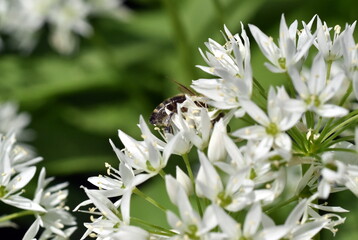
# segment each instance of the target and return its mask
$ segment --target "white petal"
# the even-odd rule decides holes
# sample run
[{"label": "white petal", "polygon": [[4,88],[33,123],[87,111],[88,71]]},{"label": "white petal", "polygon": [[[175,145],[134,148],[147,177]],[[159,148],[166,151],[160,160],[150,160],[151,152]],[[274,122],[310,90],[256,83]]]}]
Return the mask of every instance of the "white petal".
[{"label": "white petal", "polygon": [[287,218],[285,222],[285,226],[289,227],[293,228],[292,227],[296,226],[297,222],[299,221],[303,214],[306,209],[307,205],[307,201],[305,200],[301,200],[298,205],[292,210],[290,214]]},{"label": "white petal", "polygon": [[327,102],[330,99],[342,88],[342,84],[345,77],[345,75],[343,74],[337,74],[326,86],[320,94],[319,97],[320,101],[323,103]]},{"label": "white petal", "polygon": [[259,203],[255,203],[250,209],[246,216],[243,230],[244,236],[249,238],[249,237],[254,235],[258,229],[259,225],[261,222],[261,213],[262,215],[261,207]]},{"label": "white petal", "polygon": [[226,127],[224,124],[222,119],[220,119],[215,125],[212,133],[208,147],[208,157],[211,162],[221,161],[225,159],[227,154],[226,151],[225,146],[223,143],[224,139],[223,141],[224,136],[226,136]]},{"label": "white petal", "polygon": [[253,102],[249,100],[244,100],[243,98],[240,102],[242,106],[245,110],[251,117],[254,120],[262,125],[266,126],[268,125],[270,121],[267,116],[262,109],[261,109]]},{"label": "white petal", "polygon": [[190,196],[193,192],[193,185],[188,175],[178,166],[176,166],[176,178],[177,182],[181,184],[181,185],[184,189],[185,190],[187,195]]},{"label": "white petal", "polygon": [[27,231],[24,236],[22,240],[33,240],[35,237],[39,229],[40,225],[40,218],[36,218],[36,219]]},{"label": "white petal", "polygon": [[214,210],[213,205],[209,205],[211,206],[207,207],[204,213],[204,215],[202,219],[201,229],[199,232],[199,234],[208,232],[209,231],[214,228],[218,224],[218,220]]},{"label": "white petal", "polygon": [[9,196],[9,197],[5,199],[2,199],[0,200],[9,205],[14,206],[18,208],[30,210],[40,212],[46,212],[46,211],[43,207],[31,200],[20,196],[15,195],[13,196]]},{"label": "white petal", "polygon": [[226,135],[223,139],[224,140],[223,142],[225,146],[226,150],[230,157],[232,162],[233,162],[238,166],[244,166],[244,158],[240,150],[234,142],[230,137]]},{"label": "white petal", "polygon": [[316,221],[306,223],[299,227],[293,234],[293,239],[302,240],[309,240],[313,238],[319,231],[321,231],[324,226],[327,225],[329,220],[327,219],[322,219],[318,220],[314,220]]},{"label": "white petal", "polygon": [[273,63],[275,62],[275,59],[277,55],[280,51],[279,49],[273,41],[272,38],[271,38],[266,35],[257,27],[253,25],[249,24],[249,28],[251,32],[251,33],[259,46],[263,54]]},{"label": "white petal", "polygon": [[324,59],[321,54],[318,54],[314,59],[311,69],[310,77],[307,81],[309,90],[312,95],[318,95],[324,89],[326,82],[326,65]]},{"label": "white petal", "polygon": [[85,188],[85,191],[87,195],[89,198],[97,208],[101,211],[102,215],[106,217],[115,222],[119,222],[119,217],[118,219],[119,214],[118,210],[110,200],[96,191],[92,190],[89,190]]},{"label": "white petal", "polygon": [[264,138],[267,134],[265,128],[261,126],[248,126],[250,127],[245,127],[236,131],[231,134],[236,137],[240,137],[244,139],[251,139],[258,140]]},{"label": "white petal", "polygon": [[178,194],[179,185],[177,180],[175,179],[170,175],[166,175],[165,178],[166,190],[169,197],[169,198],[173,204],[178,205],[177,200],[178,202],[177,192]]},{"label": "white petal", "polygon": [[323,104],[325,105],[321,105],[316,111],[320,116],[325,117],[340,117],[344,116],[348,114],[348,110],[342,107],[330,104]]},{"label": "white petal", "polygon": [[132,169],[126,164],[122,162],[121,162],[119,167],[122,180],[125,186],[126,187],[131,186],[134,178],[134,174]]},{"label": "white petal", "polygon": [[122,199],[120,207],[122,216],[124,223],[129,224],[130,222],[130,204],[132,192],[131,190],[127,191],[126,191],[122,197]]},{"label": "white petal", "polygon": [[18,191],[28,184],[28,183],[33,177],[36,171],[36,167],[29,167],[21,172],[15,177],[10,181],[6,187],[9,192],[9,193]]},{"label": "white petal", "polygon": [[242,234],[241,232],[240,225],[231,217],[226,213],[223,209],[216,205],[214,205],[214,209],[217,219],[218,223],[220,227],[223,231],[225,233],[231,238],[233,239],[236,238],[240,238]]},{"label": "white petal", "polygon": [[292,147],[291,138],[285,133],[280,133],[275,136],[274,144],[280,149],[284,149],[286,151],[291,151],[291,145]]}]

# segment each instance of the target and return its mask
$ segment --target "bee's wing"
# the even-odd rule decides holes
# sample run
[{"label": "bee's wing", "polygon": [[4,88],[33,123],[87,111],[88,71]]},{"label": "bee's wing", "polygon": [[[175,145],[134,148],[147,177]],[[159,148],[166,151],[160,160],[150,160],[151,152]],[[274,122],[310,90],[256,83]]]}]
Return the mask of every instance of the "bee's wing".
[{"label": "bee's wing", "polygon": [[193,90],[188,87],[187,87],[180,83],[174,80],[173,80],[178,86],[179,91],[185,94],[187,94],[191,96],[192,96],[199,95],[193,91]]}]

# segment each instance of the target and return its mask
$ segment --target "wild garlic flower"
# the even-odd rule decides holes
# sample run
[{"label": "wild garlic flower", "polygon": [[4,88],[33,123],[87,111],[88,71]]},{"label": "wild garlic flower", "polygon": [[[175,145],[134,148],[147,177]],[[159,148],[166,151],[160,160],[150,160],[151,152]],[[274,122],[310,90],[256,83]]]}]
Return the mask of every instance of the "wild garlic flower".
[{"label": "wild garlic flower", "polygon": [[126,163],[135,170],[147,172],[153,176],[166,166],[168,160],[171,154],[176,153],[182,153],[182,151],[186,152],[188,148],[187,144],[182,141],[183,137],[180,132],[171,138],[169,142],[166,144],[151,133],[148,127],[142,117],[140,117],[140,122],[139,126],[142,132],[143,141],[138,141],[129,136],[120,130],[118,132],[119,137],[125,147],[124,154],[118,149],[114,145],[111,140],[110,142],[120,161],[124,161]]},{"label": "wild garlic flower", "polygon": [[253,102],[249,100],[243,100],[241,103],[246,112],[256,121],[262,125],[260,126],[251,126],[243,128],[233,132],[233,135],[242,138],[260,142],[259,147],[263,154],[268,153],[271,148],[280,149],[290,152],[291,150],[291,141],[289,136],[285,132],[294,126],[299,121],[302,112],[299,111],[295,112],[286,111],[282,104],[290,99],[283,87],[277,89],[277,95],[272,87],[270,90],[268,96],[268,104],[267,109],[268,113],[267,115]]},{"label": "wild garlic flower", "polygon": [[[29,183],[34,176],[36,171],[36,167],[26,164],[17,165],[17,160],[22,157],[21,153],[17,152],[15,144],[16,143],[15,136],[11,135],[8,137],[0,135],[0,200],[4,203],[18,208],[42,212],[46,211],[45,209],[35,202],[27,198],[20,196],[23,192],[23,188]],[[36,160],[32,160],[32,164],[38,161]],[[42,159],[38,159],[39,162]]]},{"label": "wild garlic flower", "polygon": [[307,24],[303,23],[304,29],[300,33],[297,40],[298,26],[297,20],[293,22],[290,26],[287,26],[285,18],[283,14],[282,15],[280,25],[280,31],[279,35],[278,46],[274,43],[272,38],[263,33],[259,28],[254,25],[249,25],[251,33],[259,46],[262,52],[265,56],[271,63],[265,63],[265,66],[271,71],[275,73],[284,72],[291,68],[300,68],[308,53],[309,49],[313,43],[314,39],[314,35],[311,34],[311,28],[314,18]]},{"label": "wild garlic flower", "polygon": [[[204,238],[204,240],[206,235],[211,239],[208,232],[218,224],[214,216],[214,212],[212,207],[210,206],[207,208],[202,218],[193,208],[183,187],[173,178],[167,175],[166,178],[166,183],[167,191],[171,200],[174,204],[178,206],[180,217],[179,217],[171,211],[167,211],[167,218],[169,224],[177,234],[175,239],[187,239]],[[168,182],[173,183],[168,185]]]},{"label": "wild garlic flower", "polygon": [[349,189],[354,194],[358,197],[358,164],[353,165],[351,164],[346,164],[342,161],[336,160],[334,158],[334,154],[329,152],[322,155],[322,162],[324,166],[321,171],[321,175],[322,179],[319,183],[318,188],[319,198],[327,199],[330,193],[341,190],[340,188],[345,187]]},{"label": "wild garlic flower", "polygon": [[[44,208],[47,211],[45,212],[38,211],[35,215],[36,219],[25,235],[23,239],[27,240],[33,239],[36,235],[38,231],[40,226],[46,230],[41,233],[40,239],[45,239],[54,238],[57,236],[64,239],[68,238],[72,234],[75,229],[76,222],[73,216],[68,212],[69,208],[65,205],[65,201],[68,195],[68,191],[64,188],[68,186],[68,183],[62,183],[49,187],[47,187],[50,182],[53,181],[53,178],[45,178],[46,171],[43,167],[38,178],[38,185],[35,192],[34,202],[38,204]],[[64,229],[66,225],[66,227],[70,226],[70,228]]]},{"label": "wild garlic flower", "polygon": [[316,40],[314,44],[322,55],[326,61],[334,61],[340,58],[343,54],[343,50],[341,46],[342,42],[341,42],[344,35],[345,34],[341,32],[341,28],[338,24],[334,28],[334,32],[333,39],[331,39],[331,35],[330,34],[331,28],[329,28],[325,21],[322,25],[322,22],[318,16],[317,19],[317,36]]},{"label": "wild garlic flower", "polygon": [[346,27],[342,41],[341,46],[343,49],[343,69],[345,73],[347,78],[353,83],[353,89],[357,100],[358,98],[358,44],[354,39],[354,38],[353,34],[355,29],[356,24],[356,20],[352,25],[346,25]]},{"label": "wild garlic flower", "polygon": [[0,105],[0,133],[4,135],[15,133],[17,138],[20,139],[26,138],[30,137],[30,131],[24,129],[29,124],[30,120],[30,116],[26,113],[18,113],[18,107],[16,103],[12,102],[5,102]]},{"label": "wild garlic flower", "polygon": [[88,20],[92,16],[107,15],[126,16],[126,11],[121,1],[105,0],[101,1],[95,0],[14,0],[10,1],[4,0],[0,0],[0,32],[10,37],[16,47],[26,52],[31,52],[37,42],[43,28],[48,25],[50,28],[50,43],[56,50],[62,54],[69,54],[74,51],[78,44],[77,34],[83,37],[88,37],[92,32],[92,28]]},{"label": "wild garlic flower", "polygon": [[[119,166],[119,170],[115,169],[106,163],[108,170],[108,177],[106,176],[91,177],[87,180],[100,189],[98,190],[90,190],[93,191],[97,191],[106,197],[110,198],[117,197],[121,197],[120,202],[121,213],[124,223],[129,224],[130,220],[130,206],[131,196],[134,189],[140,184],[144,182],[153,176],[149,174],[139,174],[135,175],[132,169],[124,162],[120,162]],[[91,199],[78,205],[74,210],[75,211],[82,207],[91,203]]]},{"label": "wild garlic flower", "polygon": [[314,59],[310,72],[306,75],[300,75],[298,71],[294,68],[289,71],[294,86],[299,95],[300,99],[297,100],[289,99],[286,104],[286,109],[293,112],[300,112],[313,111],[323,117],[341,117],[347,114],[348,110],[342,107],[332,104],[327,103],[338,91],[345,77],[342,73],[327,79],[327,66],[321,54],[318,54]]},{"label": "wild garlic flower", "polygon": [[[204,59],[209,66],[197,66],[202,70],[212,75],[219,77],[218,79],[200,79],[192,82],[191,87],[197,92],[206,96],[210,99],[209,104],[219,109],[238,109],[240,106],[240,98],[250,98],[252,91],[252,71],[250,63],[251,56],[249,40],[242,24],[242,29],[241,38],[239,34],[232,35],[229,30],[225,27],[225,33],[227,37],[227,43],[223,46],[211,39],[206,44],[206,45],[210,52],[204,53],[201,49],[200,51]],[[237,115],[243,115],[243,112],[237,112]]]},{"label": "wild garlic flower", "polygon": [[137,239],[142,240],[148,239],[149,233],[139,227],[131,226],[126,225],[120,218],[120,214],[117,208],[118,206],[112,203],[109,199],[105,197],[99,192],[95,190],[89,190],[85,188],[85,192],[91,201],[99,212],[95,212],[94,208],[90,213],[100,216],[96,219],[93,218],[91,223],[85,223],[85,227],[88,228],[87,232],[83,235],[81,239],[85,239],[87,236],[94,237],[99,240],[122,239]]}]

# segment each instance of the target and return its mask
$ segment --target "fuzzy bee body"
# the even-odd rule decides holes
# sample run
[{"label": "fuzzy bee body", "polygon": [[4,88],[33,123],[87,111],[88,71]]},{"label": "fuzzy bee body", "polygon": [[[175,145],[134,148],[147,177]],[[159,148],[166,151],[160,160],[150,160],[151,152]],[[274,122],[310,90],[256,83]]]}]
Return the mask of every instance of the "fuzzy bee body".
[{"label": "fuzzy bee body", "polygon": [[156,107],[152,113],[149,120],[151,124],[158,127],[163,128],[166,130],[170,131],[170,124],[171,118],[174,113],[177,113],[177,104],[179,103],[183,103],[186,99],[185,95],[181,94],[167,99],[165,100]]}]

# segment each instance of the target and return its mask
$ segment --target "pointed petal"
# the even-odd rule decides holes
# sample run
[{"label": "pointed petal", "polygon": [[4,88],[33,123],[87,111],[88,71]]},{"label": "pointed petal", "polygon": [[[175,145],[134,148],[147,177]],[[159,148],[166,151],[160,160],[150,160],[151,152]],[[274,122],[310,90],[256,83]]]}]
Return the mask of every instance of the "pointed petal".
[{"label": "pointed petal", "polygon": [[330,104],[324,104],[326,105],[322,105],[315,111],[321,116],[330,118],[331,117],[340,117],[344,116],[348,114],[348,110],[342,107]]}]

